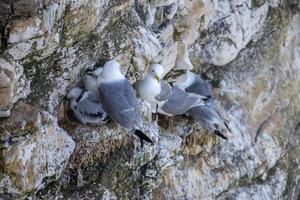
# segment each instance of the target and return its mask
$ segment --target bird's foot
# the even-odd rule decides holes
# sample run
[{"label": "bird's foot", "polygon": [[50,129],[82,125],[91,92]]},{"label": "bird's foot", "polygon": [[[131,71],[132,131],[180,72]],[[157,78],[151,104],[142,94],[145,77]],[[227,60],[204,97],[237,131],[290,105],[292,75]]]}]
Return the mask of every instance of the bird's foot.
[{"label": "bird's foot", "polygon": [[152,122],[157,122],[158,120],[158,114],[156,113],[152,113]]}]

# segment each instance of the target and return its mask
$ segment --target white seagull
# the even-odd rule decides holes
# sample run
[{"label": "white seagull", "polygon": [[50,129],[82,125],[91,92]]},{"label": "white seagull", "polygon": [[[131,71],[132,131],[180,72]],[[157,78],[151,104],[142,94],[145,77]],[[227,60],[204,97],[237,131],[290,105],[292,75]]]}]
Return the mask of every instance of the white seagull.
[{"label": "white seagull", "polygon": [[138,95],[148,102],[155,105],[159,104],[163,101],[166,101],[170,95],[172,91],[172,89],[170,85],[164,80],[162,80],[162,77],[164,73],[164,71],[163,67],[159,64],[154,64],[150,66],[148,73],[144,79],[139,81],[137,85],[137,91]]},{"label": "white seagull", "polygon": [[142,119],[138,109],[138,105],[134,90],[132,86],[128,80],[123,76],[120,70],[120,64],[113,60],[106,62],[101,73],[97,81],[99,96],[103,105],[104,110],[106,111],[109,117],[122,126],[127,129],[131,131],[140,138],[142,148],[143,146],[143,140],[149,143],[153,143],[151,139],[140,130],[143,125]]},{"label": "white seagull", "polygon": [[82,89],[78,87],[76,87],[69,91],[67,98],[70,102],[70,107],[76,119],[81,123],[87,125],[85,124],[100,125],[106,123],[108,118],[106,113],[103,109],[101,103],[96,95],[91,91]]}]

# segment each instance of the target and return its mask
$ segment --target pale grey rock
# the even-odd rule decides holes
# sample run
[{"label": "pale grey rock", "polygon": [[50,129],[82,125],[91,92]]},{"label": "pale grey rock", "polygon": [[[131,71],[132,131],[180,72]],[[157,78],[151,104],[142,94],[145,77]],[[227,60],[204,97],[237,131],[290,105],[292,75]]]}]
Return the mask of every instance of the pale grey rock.
[{"label": "pale grey rock", "polygon": [[182,139],[178,136],[174,135],[164,135],[166,136],[162,136],[158,145],[158,151],[157,160],[155,161],[156,165],[160,168],[160,171],[162,171],[168,167],[172,166],[178,163],[183,160],[183,158],[179,153],[180,147],[182,143]]},{"label": "pale grey rock", "polygon": [[[293,84],[298,85],[299,68],[294,65],[297,60],[297,56],[292,58],[288,56],[298,54],[298,48],[290,48],[294,46],[287,41],[293,40],[295,44],[300,44],[296,41],[298,18],[296,14],[287,27],[288,31],[285,35],[280,28],[272,35],[278,39],[267,39],[266,35],[270,34],[268,27],[279,27],[280,20],[275,13],[267,22],[264,35],[265,39],[253,44],[247,49],[242,51],[238,57],[223,70],[211,69],[212,76],[217,77],[222,76],[219,86],[220,97],[229,108],[228,118],[233,131],[227,143],[211,140],[196,130],[183,142],[186,146],[183,152],[196,157],[192,159],[187,159],[180,165],[167,169],[163,174],[163,186],[156,190],[156,198],[216,199],[246,199],[250,198],[259,199],[283,199],[286,191],[295,191],[298,186],[292,186],[288,184],[286,167],[294,158],[289,159],[287,155],[294,155],[293,150],[285,147],[290,145],[290,136],[295,140],[300,139],[293,132],[298,120],[291,122],[292,117],[286,116],[298,116],[299,110],[299,104],[290,102],[288,96],[295,98],[295,102],[299,102],[299,87],[289,87],[289,91],[284,89],[290,80]],[[290,197],[295,197],[295,194],[287,192]],[[291,127],[287,128],[284,123],[290,123]],[[175,128],[178,132],[182,124]],[[293,170],[297,171],[298,167],[292,166]],[[271,47],[277,49],[270,52]],[[278,38],[283,39],[279,42]],[[195,192],[194,188],[198,188]]]},{"label": "pale grey rock", "polygon": [[217,199],[251,199],[255,200],[266,199],[284,199],[283,194],[287,178],[286,174],[283,170],[277,169],[274,174],[269,177],[270,180],[266,181],[266,183],[264,183],[260,184],[258,179],[258,183],[254,183],[249,186],[245,187],[240,187],[236,188],[232,191],[229,191],[224,194],[223,194]]},{"label": "pale grey rock", "polygon": [[0,193],[9,193],[16,197],[24,197],[25,194],[41,188],[48,182],[47,178],[54,180],[58,179],[63,171],[68,162],[68,160],[75,147],[75,144],[71,137],[62,129],[58,125],[56,119],[48,113],[44,112],[39,114],[36,122],[36,132],[24,140],[8,146],[8,147],[2,150],[3,166],[8,175],[1,177],[0,184]]},{"label": "pale grey rock", "polygon": [[13,60],[0,56],[0,94],[1,98],[0,105],[0,117],[8,117],[10,114],[10,110],[14,103],[20,99],[22,98],[24,99],[29,93],[30,92],[29,87],[30,82],[28,81],[23,73],[23,66],[22,66]]},{"label": "pale grey rock", "polygon": [[[26,196],[33,199],[167,199],[220,199],[233,198],[278,199],[297,199],[299,195],[299,125],[299,51],[299,15],[300,5],[298,1],[256,0],[221,1],[213,0],[156,0],[152,1],[114,0],[86,0],[40,1],[28,3],[24,10],[16,9],[16,17],[9,8],[10,2],[4,0],[0,5],[1,55],[5,63],[10,63],[10,69],[0,73],[5,84],[14,85],[15,90],[9,90],[8,101],[13,107],[11,116],[0,121],[0,138],[1,158],[0,177],[1,186],[0,199],[13,199]],[[212,81],[215,95],[223,105],[218,105],[222,115],[228,120],[233,131],[227,143],[206,132],[191,119],[180,116],[172,118],[158,117],[159,128],[151,120],[150,110],[144,102],[140,103],[146,130],[157,143],[141,150],[136,139],[113,123],[100,127],[79,126],[68,111],[62,97],[75,85],[81,85],[82,74],[86,69],[101,66],[109,59],[115,59],[123,65],[122,71],[132,83],[144,76],[148,64],[161,63],[168,72],[176,66],[176,57],[189,57],[194,69]],[[23,151],[27,150],[30,162],[23,163],[24,158],[8,159]],[[47,168],[36,168],[45,165],[47,159],[53,163]],[[183,41],[187,44],[183,54],[179,48]],[[15,5],[23,5],[28,0],[18,0]],[[29,177],[30,166],[34,166],[34,173]],[[177,74],[169,73],[166,78],[171,79]],[[76,145],[73,155],[69,153],[74,145],[73,139]],[[15,166],[25,167],[16,173]],[[58,145],[65,146],[56,152]],[[43,159],[47,154],[52,158]],[[8,71],[13,71],[13,79]],[[38,153],[34,145],[40,147]]]},{"label": "pale grey rock", "polygon": [[193,44],[190,50],[191,55],[195,58],[194,62],[201,63],[207,63],[222,66],[235,59],[239,52],[250,42],[251,38],[260,28],[264,22],[268,12],[268,3],[264,3],[258,7],[253,7],[250,0],[246,1],[214,1],[213,5],[214,15],[210,17],[206,30],[202,32],[201,36],[195,44]]}]

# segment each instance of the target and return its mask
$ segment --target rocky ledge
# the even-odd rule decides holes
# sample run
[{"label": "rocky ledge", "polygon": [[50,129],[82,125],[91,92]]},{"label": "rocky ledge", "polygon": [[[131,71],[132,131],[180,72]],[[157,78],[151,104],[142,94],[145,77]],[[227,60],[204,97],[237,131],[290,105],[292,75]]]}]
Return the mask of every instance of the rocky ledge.
[{"label": "rocky ledge", "polygon": [[[0,4],[0,142],[0,199],[201,199],[299,199],[300,123],[300,3],[296,0],[222,0],[70,0],[18,0],[14,1],[2,0]],[[112,122],[102,126],[86,126],[78,124],[69,112],[63,98],[74,85],[80,85],[83,73],[86,69],[101,66],[109,59],[116,59],[123,66],[122,70],[132,83],[144,76],[149,63],[161,62],[167,72],[180,67],[180,59],[188,56],[192,62],[186,64],[194,67],[194,71],[211,81],[216,95],[232,130],[227,141],[220,140],[192,120],[184,116],[170,117],[159,116],[158,125],[149,120],[147,106],[141,101],[140,106],[147,129],[156,140],[155,145],[140,149],[138,140]],[[171,78],[177,74],[170,72],[166,77]]]}]

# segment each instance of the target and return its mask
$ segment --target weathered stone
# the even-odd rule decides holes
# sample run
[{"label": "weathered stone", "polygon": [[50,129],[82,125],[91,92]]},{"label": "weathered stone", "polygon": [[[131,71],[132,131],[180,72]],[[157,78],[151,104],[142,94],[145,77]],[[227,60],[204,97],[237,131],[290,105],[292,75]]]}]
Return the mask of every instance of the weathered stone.
[{"label": "weathered stone", "polygon": [[251,6],[251,0],[248,0],[236,5],[231,1],[216,2],[212,5],[215,15],[210,18],[208,23],[207,30],[200,32],[200,37],[196,43],[192,46],[191,53],[192,57],[195,57],[194,62],[199,63],[207,63],[222,66],[235,59],[239,52],[250,42],[251,38],[260,28],[263,24],[268,12],[268,4],[267,2],[255,8]]},{"label": "weathered stone", "polygon": [[[10,145],[6,148],[2,150],[3,171],[7,174],[0,179],[0,193],[9,193],[17,197],[24,196],[24,194],[32,192],[37,189],[42,188],[44,184],[51,180],[54,180],[58,178],[67,164],[69,158],[75,147],[74,141],[60,128],[58,126],[55,118],[47,113],[41,113],[41,116],[35,121],[36,125],[36,129],[34,134],[15,144]],[[24,129],[22,134],[26,134],[26,129]]]},{"label": "weathered stone", "polygon": [[13,89],[12,80],[6,75],[4,71],[1,71],[0,76],[0,108],[4,108],[10,104],[12,100],[13,96]]},{"label": "weathered stone", "polygon": [[41,7],[42,8],[41,2],[43,1],[39,0],[33,1],[29,0],[16,0],[12,2],[12,6],[14,15],[18,16],[19,17],[29,17],[35,15],[36,11]]},{"label": "weathered stone", "polygon": [[0,57],[0,98],[1,96],[0,105],[0,117],[8,117],[10,114],[10,108],[12,107],[13,103],[17,101],[18,99],[23,98],[28,94],[28,83],[25,83],[26,79],[23,75],[23,67],[14,61],[1,56]]},{"label": "weathered stone", "polygon": [[[0,83],[1,109],[6,112],[12,111],[11,116],[0,120],[0,148],[1,152],[0,171],[0,199],[30,198],[37,199],[205,199],[251,198],[260,199],[297,199],[299,195],[299,136],[300,99],[299,94],[299,37],[299,0],[282,1],[274,0],[225,0],[221,1],[195,0],[110,0],[51,0],[37,1],[19,0],[14,2],[3,0],[0,4],[1,47],[4,54],[0,56]],[[167,117],[158,116],[159,128],[151,119],[150,107],[141,100],[139,105],[145,124],[144,130],[156,143],[151,146],[147,145],[141,150],[138,139],[112,122],[102,126],[89,127],[78,124],[67,110],[68,104],[61,99],[76,84],[80,84],[85,69],[100,67],[109,59],[115,59],[121,63],[123,72],[132,83],[144,76],[150,63],[162,63],[170,81],[181,72],[172,70],[177,65],[188,66],[211,81],[221,114],[228,122],[232,132],[225,141],[219,139],[186,116]],[[76,141],[76,147],[67,133]]]},{"label": "weathered stone", "polygon": [[15,106],[13,110],[10,118],[2,119],[0,126],[0,140],[3,141],[11,141],[20,137],[21,139],[28,135],[33,134],[35,133],[38,127],[37,122],[38,124],[39,118],[39,109],[37,108],[24,103],[20,103]]},{"label": "weathered stone", "polygon": [[[216,142],[202,136],[194,130],[194,136],[185,143],[185,152],[193,158],[186,158],[182,164],[168,169],[164,172],[163,187],[156,188],[155,199],[172,199],[176,198],[193,199],[226,199],[237,198],[246,199],[250,198],[259,199],[283,199],[283,195],[286,188],[291,188],[286,184],[287,178],[286,166],[289,161],[286,157],[292,149],[286,148],[291,136],[295,141],[300,138],[293,133],[298,120],[289,121],[299,114],[299,104],[294,102],[299,102],[299,88],[288,84],[290,80],[294,86],[299,84],[299,75],[298,60],[297,56],[291,59],[288,55],[298,55],[299,49],[287,41],[293,40],[298,47],[298,43],[294,41],[298,38],[298,16],[294,17],[288,27],[288,31],[284,32],[278,22],[285,23],[279,20],[280,13],[274,13],[268,20],[264,30],[266,35],[269,35],[269,26],[278,28],[276,32],[272,33],[273,38],[263,37],[264,39],[252,45],[240,53],[236,60],[229,64],[226,70],[211,68],[212,77],[221,77],[222,81],[219,85],[221,91],[220,98],[233,103],[229,108],[230,114],[230,123],[233,133],[229,146],[222,141]],[[292,96],[293,101],[287,100]],[[290,168],[298,170],[295,166]],[[284,124],[290,124],[289,128]],[[218,155],[213,153],[218,151]]]}]

